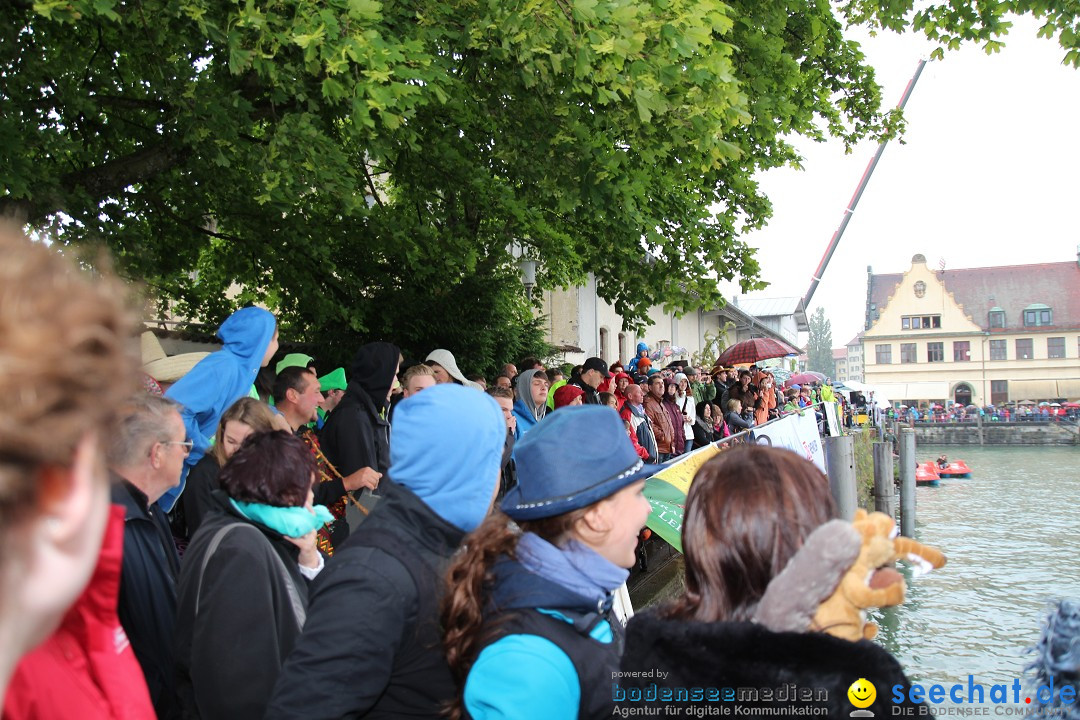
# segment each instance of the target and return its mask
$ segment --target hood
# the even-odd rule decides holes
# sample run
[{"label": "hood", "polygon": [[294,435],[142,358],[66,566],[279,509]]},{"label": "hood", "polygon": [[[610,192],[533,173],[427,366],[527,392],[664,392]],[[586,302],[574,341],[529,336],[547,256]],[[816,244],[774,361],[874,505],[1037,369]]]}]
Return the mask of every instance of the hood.
[{"label": "hood", "polygon": [[464,386],[471,387],[475,389],[484,390],[478,383],[474,382],[467,379],[457,366],[456,359],[450,351],[443,349],[437,349],[429,353],[424,362],[433,362],[441,366],[452,377]]},{"label": "hood", "polygon": [[528,570],[518,562],[504,556],[497,561],[494,568],[495,580],[491,600],[498,611],[523,608],[568,609],[592,612],[597,610],[597,602],[581,595],[559,584],[546,579]]},{"label": "hood", "polygon": [[258,307],[246,307],[235,312],[224,321],[217,331],[217,337],[223,341],[225,349],[243,362],[245,370],[250,370],[252,374],[251,381],[254,382],[254,375],[262,365],[262,361],[276,329],[276,320],[269,311]]},{"label": "hood", "polygon": [[391,431],[389,475],[393,481],[409,489],[433,511],[448,522],[466,532],[474,530],[488,513],[498,484],[501,459],[506,438],[506,425],[500,408],[492,397],[469,388],[448,383],[434,386],[402,401],[396,406]]},{"label": "hood", "polygon": [[530,411],[537,420],[543,419],[548,409],[546,404],[542,405],[538,408],[533,400],[531,392],[531,383],[534,376],[542,371],[535,369],[522,372],[517,378],[515,384],[515,388],[517,396],[517,402],[523,405],[526,409]]},{"label": "hood", "polygon": [[400,357],[400,351],[394,344],[383,342],[374,342],[362,346],[355,355],[349,373],[349,386],[367,395],[378,412],[382,411],[387,403],[387,397],[392,386]]},{"label": "hood", "polygon": [[638,342],[636,347],[637,353],[646,352],[648,351],[648,346],[646,342],[642,341],[643,342]]}]

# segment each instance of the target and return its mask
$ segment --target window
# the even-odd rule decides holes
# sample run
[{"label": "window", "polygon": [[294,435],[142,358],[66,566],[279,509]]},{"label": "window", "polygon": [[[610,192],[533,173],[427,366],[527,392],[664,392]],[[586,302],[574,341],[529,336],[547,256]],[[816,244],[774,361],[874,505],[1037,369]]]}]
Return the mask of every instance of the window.
[{"label": "window", "polygon": [[970,341],[957,341],[953,343],[953,360],[956,362],[963,362],[970,361]]},{"label": "window", "polygon": [[1007,340],[989,340],[989,360],[1007,360]]},{"label": "window", "polygon": [[900,343],[900,363],[917,363],[917,344],[913,343]]},{"label": "window", "polygon": [[875,346],[877,364],[892,364],[892,359],[891,344],[879,344]]},{"label": "window", "polygon": [[1047,340],[1047,356],[1052,359],[1065,358],[1065,337],[1049,337]]},{"label": "window", "polygon": [[905,316],[901,318],[901,330],[930,329],[936,329],[941,327],[941,319],[940,315],[934,315],[930,316]]},{"label": "window", "polygon": [[1033,341],[1030,337],[1025,339],[1017,339],[1015,344],[1016,346],[1016,359],[1033,359]]},{"label": "window", "polygon": [[991,404],[998,405],[1008,401],[1008,381],[1004,380],[991,380]]},{"label": "window", "polygon": [[618,335],[618,355],[617,360],[621,363],[625,357],[627,359],[626,350],[626,337],[625,333],[620,332]]},{"label": "window", "polygon": [[1005,328],[1005,314],[1004,310],[991,310],[989,313],[989,326],[993,329],[1001,329]]},{"label": "window", "polygon": [[944,362],[944,342],[931,342],[927,344],[927,362]]},{"label": "window", "polygon": [[1052,324],[1052,311],[1049,307],[1039,304],[1033,304],[1026,307],[1023,314],[1024,324],[1025,327],[1047,326]]}]

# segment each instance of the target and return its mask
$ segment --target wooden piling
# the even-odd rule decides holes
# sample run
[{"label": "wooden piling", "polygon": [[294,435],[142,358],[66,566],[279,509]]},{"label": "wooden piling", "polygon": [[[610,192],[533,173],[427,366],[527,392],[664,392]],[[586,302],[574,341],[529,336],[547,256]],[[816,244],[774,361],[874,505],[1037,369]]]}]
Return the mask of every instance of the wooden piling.
[{"label": "wooden piling", "polygon": [[891,444],[887,442],[873,442],[875,509],[895,518],[897,514],[897,500],[895,491],[892,450]]},{"label": "wooden piling", "polygon": [[852,520],[858,506],[853,435],[824,438],[827,473],[829,480],[831,492],[838,509],[839,517],[846,520]]},{"label": "wooden piling", "polygon": [[910,537],[914,537],[916,512],[916,440],[914,430],[910,428],[905,428],[900,432],[899,443],[899,462],[901,486],[900,495],[901,517],[901,534]]}]

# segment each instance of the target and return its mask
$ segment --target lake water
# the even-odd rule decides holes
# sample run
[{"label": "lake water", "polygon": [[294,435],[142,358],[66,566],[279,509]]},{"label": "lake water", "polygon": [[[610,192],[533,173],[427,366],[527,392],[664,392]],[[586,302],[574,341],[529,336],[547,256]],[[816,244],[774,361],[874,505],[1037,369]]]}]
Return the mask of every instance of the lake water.
[{"label": "lake water", "polygon": [[916,540],[941,548],[949,558],[946,567],[914,579],[908,572],[908,598],[905,605],[877,612],[874,618],[881,627],[878,641],[896,656],[913,682],[949,684],[966,681],[969,674],[985,685],[1010,682],[1021,675],[1027,660],[1023,650],[1036,642],[1049,601],[1061,598],[1080,599],[1080,538],[1080,447],[995,447],[919,446],[918,461],[932,460],[944,451],[951,460],[964,459],[973,471],[971,479],[942,480],[941,486],[917,488]]}]

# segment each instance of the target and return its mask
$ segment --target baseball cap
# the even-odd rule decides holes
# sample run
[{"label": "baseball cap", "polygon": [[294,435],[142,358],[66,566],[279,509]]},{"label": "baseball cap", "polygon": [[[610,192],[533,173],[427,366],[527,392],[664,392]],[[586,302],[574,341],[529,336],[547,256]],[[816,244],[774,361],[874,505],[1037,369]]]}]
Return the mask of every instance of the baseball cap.
[{"label": "baseball cap", "polygon": [[588,370],[595,370],[601,373],[602,376],[606,378],[611,378],[612,376],[608,369],[607,363],[598,357],[592,357],[585,360],[583,364],[583,373]]}]

